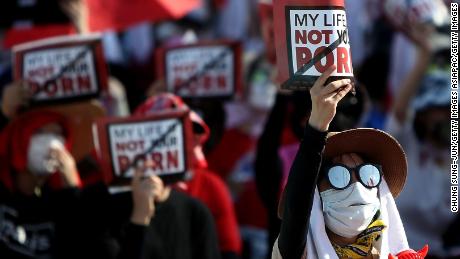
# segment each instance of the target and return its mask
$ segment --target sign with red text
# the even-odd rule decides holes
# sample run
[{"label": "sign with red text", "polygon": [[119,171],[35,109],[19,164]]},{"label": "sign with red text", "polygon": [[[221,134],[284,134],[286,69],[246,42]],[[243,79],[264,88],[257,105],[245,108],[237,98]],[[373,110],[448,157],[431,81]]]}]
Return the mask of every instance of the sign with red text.
[{"label": "sign with red text", "polygon": [[284,88],[295,89],[302,86],[307,87],[312,86],[318,77],[328,68],[333,65],[337,67],[336,71],[332,74],[330,80],[335,80],[341,78],[353,78],[353,71],[345,8],[343,6],[343,1],[334,0],[312,1],[308,2],[304,1],[283,0],[275,2],[275,32],[277,56],[277,62],[281,80]]},{"label": "sign with red text", "polygon": [[107,69],[103,54],[101,39],[99,36],[94,35],[92,36],[67,36],[50,38],[18,45],[13,48],[14,70],[14,76],[15,80],[24,80],[26,81],[32,95],[31,102],[36,103],[66,102],[74,100],[91,99],[99,96],[101,92],[107,89]]},{"label": "sign with red text", "polygon": [[95,131],[95,141],[98,153],[105,168],[107,179],[111,182],[120,183],[132,177],[137,167],[146,167],[145,174],[153,174],[162,177],[164,181],[181,180],[190,167],[191,123],[185,112],[170,112],[147,116],[117,119],[107,119],[98,122]]},{"label": "sign with red text", "polygon": [[171,48],[160,51],[160,58],[162,61],[157,71],[160,77],[163,77],[168,91],[185,98],[203,98],[218,97],[222,98],[231,97],[239,91],[241,83],[241,56],[241,52],[239,44],[226,42],[215,42],[189,45]]}]

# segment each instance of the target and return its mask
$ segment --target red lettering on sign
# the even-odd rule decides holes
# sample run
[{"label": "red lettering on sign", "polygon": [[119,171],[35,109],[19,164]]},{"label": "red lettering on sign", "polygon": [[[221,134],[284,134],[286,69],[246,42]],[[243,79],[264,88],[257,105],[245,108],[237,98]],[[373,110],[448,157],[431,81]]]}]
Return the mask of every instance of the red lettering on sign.
[{"label": "red lettering on sign", "polygon": [[296,49],[297,66],[297,70],[307,63],[312,59],[312,55],[309,49],[305,47],[299,47],[297,48]]},{"label": "red lettering on sign", "polygon": [[32,95],[35,95],[38,90],[39,90],[39,86],[40,86],[37,82],[29,81],[28,80],[28,84],[30,88],[30,90]]},{"label": "red lettering on sign", "polygon": [[206,76],[204,76],[203,79],[203,88],[207,90],[211,89],[212,85],[212,78],[208,75]]},{"label": "red lettering on sign", "polygon": [[[179,150],[169,150],[163,153],[159,152],[154,152],[150,154],[146,155],[140,154],[136,156],[131,160],[128,156],[122,155],[117,155],[117,161],[119,166],[120,172],[125,172],[129,167],[135,161],[140,164],[147,166],[146,169],[150,169],[156,173],[162,173],[165,171],[176,171],[179,166]],[[145,163],[149,158],[152,163]]]},{"label": "red lettering on sign", "polygon": [[[326,57],[326,62],[323,66],[322,62],[324,59],[324,58],[320,60],[321,61],[315,63],[315,67],[318,72],[323,73],[327,70],[326,69],[334,64],[334,57],[331,51]],[[327,48],[325,47],[319,47],[315,52],[315,56],[319,55],[320,52],[325,51],[323,50]]]},{"label": "red lettering on sign", "polygon": [[69,78],[62,78],[61,80],[63,93],[66,94],[72,94],[73,92],[73,83],[71,79]]},{"label": "red lettering on sign", "polygon": [[77,77],[78,87],[81,93],[82,92],[86,92],[91,91],[91,84],[89,76],[85,75],[87,76],[79,76]]},{"label": "red lettering on sign", "polygon": [[226,81],[226,77],[223,75],[219,75],[217,78],[217,84],[219,88],[225,89],[227,85]]},{"label": "red lettering on sign", "polygon": [[117,158],[118,163],[120,171],[121,172],[125,172],[129,166],[130,165],[130,161],[128,157],[124,155],[119,155]]},{"label": "red lettering on sign", "polygon": [[320,30],[322,31],[317,30],[313,30],[309,31],[305,30],[296,30],[294,35],[296,44],[307,44],[309,43],[314,44],[318,44],[324,41],[325,44],[330,44],[330,37],[333,33],[333,31],[331,30]]},{"label": "red lettering on sign", "polygon": [[120,151],[122,152],[131,151],[129,152],[143,151],[144,149],[144,140],[140,140],[138,141],[131,141],[123,143],[116,143],[116,150],[120,152]]},{"label": "red lettering on sign", "polygon": [[295,33],[295,43],[298,44],[299,44],[300,41],[303,44],[307,44],[307,31],[305,30],[301,30],[303,31],[296,30]]},{"label": "red lettering on sign", "polygon": [[337,72],[340,73],[344,73],[344,69],[345,71],[345,73],[351,73],[350,67],[349,64],[349,53],[347,48],[342,47],[338,47],[337,50],[337,56],[338,54],[337,61]]},{"label": "red lettering on sign", "polygon": [[178,151],[176,150],[172,151],[168,151],[167,154],[167,165],[168,169],[175,168],[177,168],[179,166],[178,155]]},{"label": "red lettering on sign", "polygon": [[40,78],[46,77],[44,78],[48,77],[53,76],[54,69],[53,66],[49,66],[47,67],[42,67],[31,70],[27,72],[27,77],[31,78],[34,77],[42,77]]},{"label": "red lettering on sign", "polygon": [[316,30],[312,30],[308,35],[308,39],[310,43],[314,44],[318,44],[322,42],[322,36],[321,32]]},{"label": "red lettering on sign", "polygon": [[152,169],[152,170],[156,171],[157,170],[163,170],[162,159],[162,154],[160,153],[152,153],[151,156],[153,162]]}]

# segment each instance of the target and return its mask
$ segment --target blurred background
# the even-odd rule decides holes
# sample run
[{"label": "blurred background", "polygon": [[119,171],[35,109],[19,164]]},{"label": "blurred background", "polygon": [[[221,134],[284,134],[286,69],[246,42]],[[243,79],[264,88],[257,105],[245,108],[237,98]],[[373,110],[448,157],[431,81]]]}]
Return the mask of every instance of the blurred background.
[{"label": "blurred background", "polygon": [[[89,103],[77,101],[71,109],[61,104],[51,106],[51,110],[60,111],[77,121],[70,126],[80,133],[74,137],[73,143],[87,143],[78,152],[72,151],[83,186],[89,186],[99,181],[97,159],[90,160],[94,147],[90,124],[103,117],[128,117],[146,101],[167,91],[164,79],[158,75],[158,51],[166,48],[219,40],[224,40],[239,44],[242,53],[236,64],[241,71],[241,89],[224,98],[197,96],[183,98],[186,105],[203,119],[209,134],[205,142],[199,144],[203,154],[194,168],[191,183],[175,187],[203,203],[211,213],[217,234],[219,255],[223,258],[270,259],[272,245],[279,232],[280,222],[276,214],[280,192],[283,188],[310,109],[310,97],[307,91],[292,92],[280,89],[281,82],[277,82],[276,56],[273,31],[273,3],[269,0],[11,0],[0,3],[0,85],[2,105],[1,127],[5,131],[23,114],[36,109],[27,102],[31,98],[19,90],[26,83],[13,78],[12,48],[19,44],[55,36],[101,33],[104,57],[109,71],[108,93]],[[370,127],[385,130],[397,138],[405,150],[409,164],[409,172],[404,191],[396,200],[411,248],[420,249],[425,243],[430,245],[430,258],[460,258],[460,216],[450,212],[450,5],[451,1],[345,0],[357,95],[348,95],[341,103],[330,130],[338,131],[359,127]],[[9,246],[6,232],[1,230],[4,218],[0,217],[0,251]],[[166,249],[172,244],[161,243],[156,249]],[[23,255],[14,258],[43,258]],[[5,152],[11,152],[4,140]],[[30,127],[23,120],[19,126]]]}]

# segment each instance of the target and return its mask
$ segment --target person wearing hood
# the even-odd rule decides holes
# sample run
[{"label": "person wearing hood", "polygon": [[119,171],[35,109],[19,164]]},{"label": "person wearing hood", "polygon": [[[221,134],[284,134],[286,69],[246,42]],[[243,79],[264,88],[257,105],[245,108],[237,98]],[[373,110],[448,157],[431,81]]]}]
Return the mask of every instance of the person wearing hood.
[{"label": "person wearing hood", "polygon": [[337,105],[352,88],[350,80],[346,79],[337,81],[324,85],[329,76],[336,69],[333,65],[320,77],[310,91],[312,103],[312,111],[288,178],[288,182],[280,200],[279,215],[282,219],[281,230],[273,248],[272,259],[309,258],[391,258],[396,255],[400,258],[424,258],[427,252],[426,246],[419,253],[409,249],[404,230],[394,199],[403,190],[407,169],[407,161],[403,150],[397,141],[385,132],[373,129],[356,129],[328,133],[329,126],[335,115]]},{"label": "person wearing hood", "polygon": [[5,258],[73,258],[67,252],[73,248],[76,240],[76,227],[77,198],[81,181],[73,158],[69,151],[72,145],[72,133],[66,118],[57,113],[45,111],[34,111],[25,113],[11,121],[2,131],[0,155],[2,162],[0,166],[0,254]]},{"label": "person wearing hood", "polygon": [[[203,152],[203,146],[209,137],[210,129],[197,113],[191,110],[189,114],[193,125],[194,139],[192,140],[193,144],[193,168],[188,180],[177,185],[178,189],[203,202],[209,209],[213,216],[216,227],[221,255],[223,259],[239,258],[241,251],[241,241],[234,209],[230,194],[224,182],[220,179],[218,175],[208,170],[207,161]],[[133,115],[146,115],[170,109],[185,109],[190,110],[180,97],[174,95],[169,93],[161,93],[151,97],[138,107]]]}]

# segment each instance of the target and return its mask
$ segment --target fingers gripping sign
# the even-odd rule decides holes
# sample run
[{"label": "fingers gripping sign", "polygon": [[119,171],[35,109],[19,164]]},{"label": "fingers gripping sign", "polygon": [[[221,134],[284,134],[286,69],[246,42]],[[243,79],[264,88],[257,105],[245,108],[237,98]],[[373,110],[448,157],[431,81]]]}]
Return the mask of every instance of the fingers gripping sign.
[{"label": "fingers gripping sign", "polygon": [[343,99],[348,92],[352,89],[351,80],[349,79],[345,79],[334,81],[326,85],[324,85],[328,79],[336,69],[335,64],[326,70],[318,79],[310,90],[312,102],[312,109],[309,124],[313,127],[321,131],[327,131],[329,126],[335,115],[338,102]]},{"label": "fingers gripping sign", "polygon": [[148,177],[145,173],[148,166],[148,162],[144,165],[137,166],[131,183],[133,200],[134,204],[133,210],[131,218],[132,223],[142,225],[148,225],[155,212],[155,202],[162,202],[164,198],[167,191],[162,180],[158,176],[154,175],[149,175]]}]

